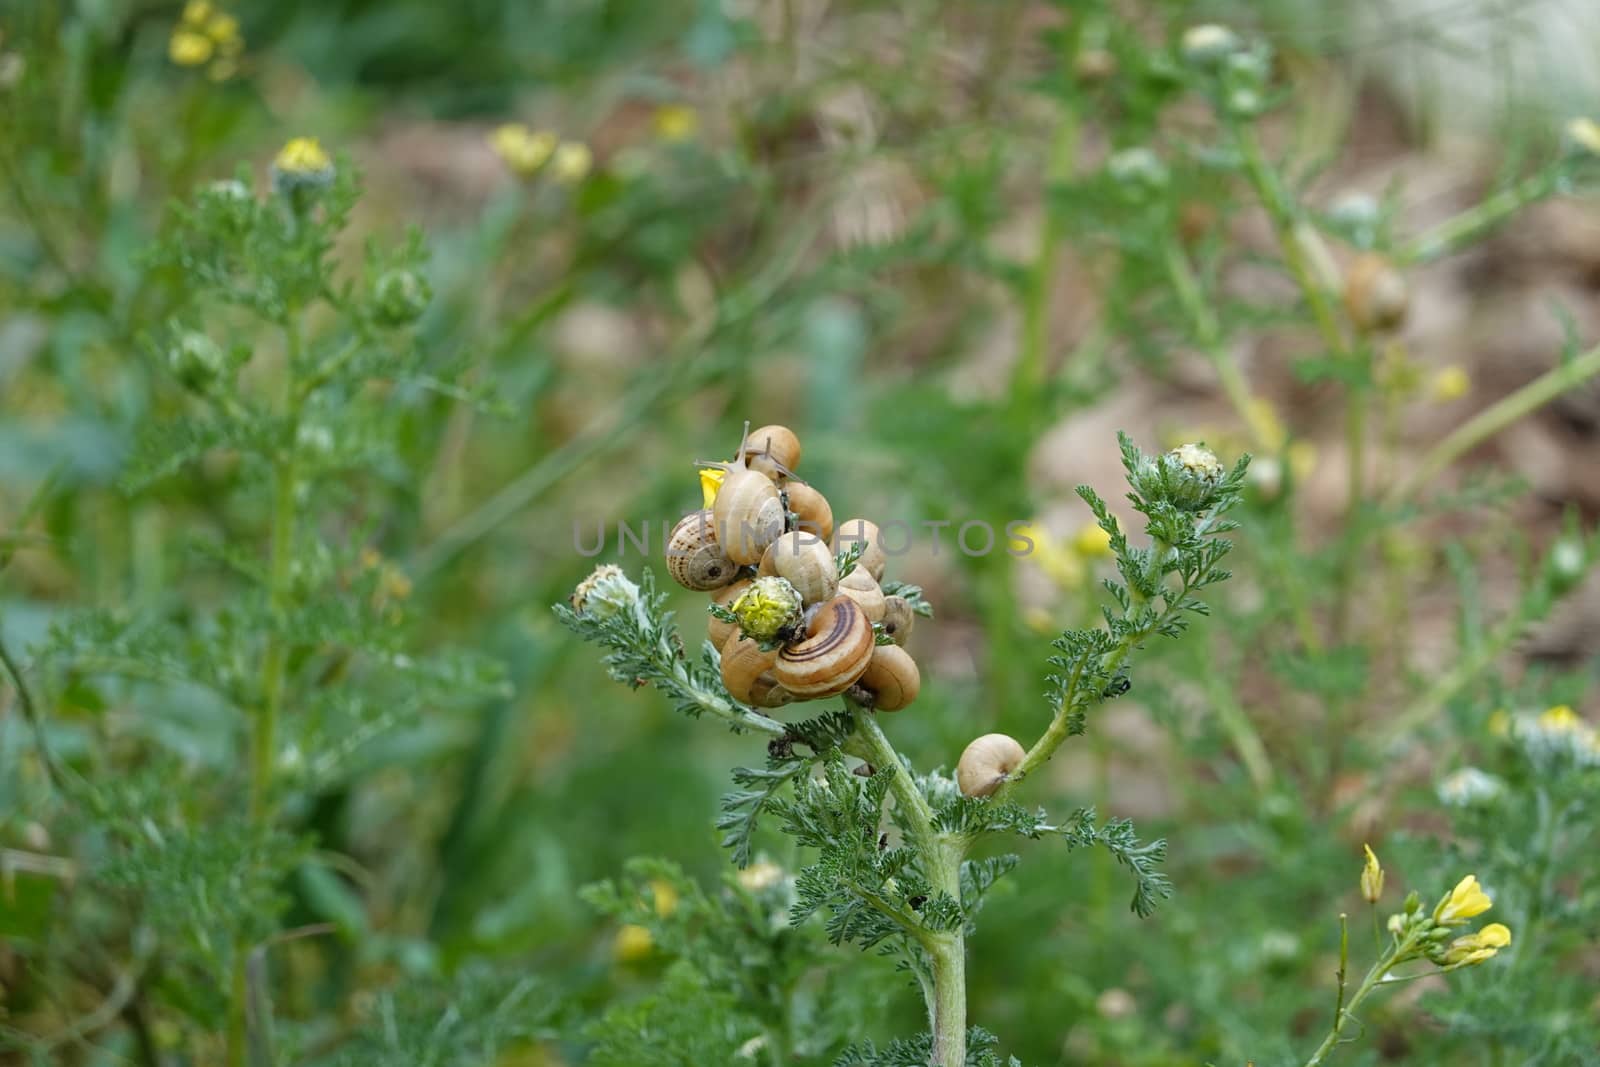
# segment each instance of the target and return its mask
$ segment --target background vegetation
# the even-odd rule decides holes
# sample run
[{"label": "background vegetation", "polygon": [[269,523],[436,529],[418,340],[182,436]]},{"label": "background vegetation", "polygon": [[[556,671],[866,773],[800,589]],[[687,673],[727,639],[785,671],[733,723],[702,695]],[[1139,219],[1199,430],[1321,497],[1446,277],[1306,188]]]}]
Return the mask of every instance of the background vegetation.
[{"label": "background vegetation", "polygon": [[[887,1047],[926,1022],[904,974],[785,922],[785,880],[806,858],[769,827],[755,840],[763,877],[736,876],[711,822],[733,766],[759,764],[762,742],[679,716],[661,695],[618,687],[550,612],[592,568],[573,532],[611,529],[603,559],[663,568],[618,548],[614,525],[668,522],[699,500],[693,460],[731,454],[744,420],[792,425],[838,514],[937,522],[1032,520],[1042,551],[971,558],[925,539],[895,568],[937,607],[913,636],[924,692],[885,727],[919,767],[951,766],[972,736],[1042,730],[1051,637],[1097,619],[1110,566],[1073,488],[1085,482],[1120,507],[1119,428],[1152,448],[1203,438],[1226,459],[1255,454],[1229,582],[1188,641],[1152,647],[1137,681],[1031,785],[1030,803],[1094,804],[1166,839],[1174,898],[1141,920],[1111,855],[1040,848],[991,897],[968,966],[973,1016],[1024,1064],[1298,1063],[1332,1023],[1341,911],[1362,953],[1369,921],[1356,879],[1369,841],[1390,873],[1383,914],[1475,871],[1518,940],[1493,963],[1369,1002],[1349,1062],[1600,1063],[1593,672],[1600,594],[1587,580],[1600,487],[1593,145],[1568,133],[1561,88],[1521,95],[1561,5],[1386,6],[867,2],[239,3],[200,63],[173,43],[187,16],[177,3],[19,1],[0,9],[0,1033],[0,1063],[223,1063],[247,1005],[271,1046],[230,1052],[287,1063],[709,1063],[780,1058],[751,1035],[788,1032],[783,1063],[830,1063],[855,1041]],[[346,226],[279,227],[268,165],[300,135],[334,153]],[[1263,46],[1256,69],[1210,74],[1183,59],[1183,31],[1218,18]],[[1373,252],[1405,280],[1402,321],[1374,325],[1346,289]],[[494,145],[504,122],[587,148],[521,177]],[[379,280],[414,268],[430,290],[416,322]],[[272,763],[269,820],[251,802],[252,745]],[[1443,58],[1487,29],[1505,47],[1462,69]],[[209,183],[236,178],[266,207],[244,219]],[[263,750],[256,722],[276,683],[281,726]],[[703,597],[681,596],[681,625],[694,639]],[[329,268],[291,276],[324,235]]]}]

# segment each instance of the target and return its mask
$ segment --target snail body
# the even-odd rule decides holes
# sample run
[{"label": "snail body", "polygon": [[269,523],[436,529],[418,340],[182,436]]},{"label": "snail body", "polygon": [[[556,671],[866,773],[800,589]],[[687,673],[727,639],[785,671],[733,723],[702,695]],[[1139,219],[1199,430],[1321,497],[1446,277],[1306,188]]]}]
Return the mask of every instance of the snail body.
[{"label": "snail body", "polygon": [[880,620],[884,633],[892,639],[896,645],[904,646],[913,628],[915,613],[909,601],[899,596],[889,596],[885,598],[883,615]]},{"label": "snail body", "polygon": [[903,709],[915,700],[920,690],[920,672],[912,656],[897,645],[880,645],[875,647],[867,667],[855,684],[873,694],[873,706],[877,711],[891,712]]},{"label": "snail body", "polygon": [[669,575],[681,585],[692,590],[709,591],[727,586],[737,578],[738,565],[725,555],[715,535],[712,511],[700,510],[686,516],[678,522],[669,536],[666,557]]},{"label": "snail body", "polygon": [[848,597],[838,596],[819,605],[809,616],[803,637],[780,650],[772,669],[777,683],[797,697],[812,699],[841,693],[857,681],[870,664],[875,645],[872,627],[858,605]]},{"label": "snail body", "polygon": [[971,742],[962,753],[957,766],[957,782],[961,792],[968,797],[986,797],[992,795],[1007,781],[1010,774],[1023,760],[1026,754],[1020,743],[1007,735],[994,733],[980,736]]}]

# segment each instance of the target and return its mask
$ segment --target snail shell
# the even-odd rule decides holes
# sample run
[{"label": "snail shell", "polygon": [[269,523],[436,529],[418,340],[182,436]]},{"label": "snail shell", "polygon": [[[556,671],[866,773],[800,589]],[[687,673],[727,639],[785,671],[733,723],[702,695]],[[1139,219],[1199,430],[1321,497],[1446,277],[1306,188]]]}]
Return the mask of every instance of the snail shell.
[{"label": "snail shell", "polygon": [[1403,274],[1383,256],[1371,253],[1358,257],[1348,268],[1343,296],[1346,309],[1352,322],[1362,331],[1393,331],[1402,324],[1409,309],[1410,298],[1408,282]]},{"label": "snail shell", "polygon": [[731,635],[721,651],[721,672],[724,684],[732,697],[743,703],[765,708],[779,707],[791,702],[795,696],[777,684],[773,669],[779,650],[763,651],[757,642],[736,632]]},{"label": "snail shell", "polygon": [[864,546],[856,565],[868,573],[876,580],[881,580],[887,561],[887,556],[880,543],[880,532],[877,525],[865,519],[849,519],[837,526],[835,539],[837,550],[844,551],[860,541]]},{"label": "snail shell", "polygon": [[859,566],[838,581],[838,590],[841,595],[848,596],[861,607],[869,622],[876,623],[884,621],[887,600],[876,580]]},{"label": "snail shell", "polygon": [[836,562],[827,544],[809,533],[794,531],[781,536],[769,546],[762,558],[760,569],[761,575],[772,574],[784,578],[800,593],[803,603],[808,606],[832,599],[839,592],[839,580]]},{"label": "snail shell", "polygon": [[986,797],[992,795],[1007,779],[1010,772],[1020,765],[1026,754],[1020,743],[1007,735],[995,733],[981,736],[972,741],[963,752],[957,766],[957,781],[961,792],[970,797]]},{"label": "snail shell", "polygon": [[741,447],[748,468],[761,473],[774,481],[787,472],[797,469],[801,456],[801,445],[793,431],[782,425],[773,424],[761,427],[747,434]]},{"label": "snail shell", "polygon": [[799,529],[819,538],[825,542],[831,543],[834,531],[833,515],[828,501],[818,490],[803,482],[787,480],[784,487],[788,500],[788,509],[797,516]]},{"label": "snail shell", "polygon": [[898,645],[882,645],[875,647],[867,668],[856,684],[874,694],[873,706],[879,711],[888,712],[901,710],[913,702],[920,691],[920,672],[912,656]]},{"label": "snail shell", "polygon": [[856,682],[869,665],[875,645],[872,628],[859,606],[848,597],[838,596],[819,605],[810,615],[804,637],[780,650],[773,668],[774,677],[781,686],[799,697],[807,699],[829,696],[842,692]]},{"label": "snail shell", "polygon": [[[726,645],[728,637],[738,629],[736,624],[725,622],[713,615],[708,615],[708,638],[719,650]],[[752,584],[752,579],[741,579],[712,593],[712,602],[727,608]]]},{"label": "snail shell", "polygon": [[666,557],[668,571],[673,579],[687,588],[700,591],[719,589],[733,582],[737,578],[738,565],[728,558],[719,546],[713,525],[713,513],[709,510],[701,510],[689,514],[679,521],[669,536]]},{"label": "snail shell", "polygon": [[776,485],[769,479],[756,471],[734,466],[728,470],[718,491],[713,508],[714,528],[717,539],[727,557],[739,564],[757,564],[767,547],[782,534],[785,516]]},{"label": "snail shell", "polygon": [[883,631],[898,645],[905,645],[914,625],[915,614],[909,601],[899,596],[887,596],[884,602],[884,610],[881,620]]}]

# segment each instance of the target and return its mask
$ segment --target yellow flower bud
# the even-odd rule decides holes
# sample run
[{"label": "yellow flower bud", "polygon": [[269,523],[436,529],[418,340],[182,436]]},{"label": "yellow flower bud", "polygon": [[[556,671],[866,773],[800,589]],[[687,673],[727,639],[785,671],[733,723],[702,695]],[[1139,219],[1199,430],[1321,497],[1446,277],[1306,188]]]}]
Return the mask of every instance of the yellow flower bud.
[{"label": "yellow flower bud", "polygon": [[776,576],[758,577],[733,603],[731,609],[745,635],[757,641],[770,641],[800,621],[803,604],[800,593],[784,578]]},{"label": "yellow flower bud", "polygon": [[694,137],[698,129],[699,117],[693,108],[680,104],[670,104],[658,108],[653,117],[653,124],[657,136],[664,141],[673,142],[687,141]]},{"label": "yellow flower bud", "polygon": [[1471,377],[1461,366],[1452,365],[1439,370],[1433,377],[1429,386],[1430,397],[1440,402],[1448,402],[1464,398],[1471,390]]},{"label": "yellow flower bud", "polygon": [[655,945],[653,937],[648,928],[635,924],[626,924],[619,928],[615,936],[612,947],[613,958],[619,962],[626,963],[638,962],[649,957],[653,952]]},{"label": "yellow flower bud", "polygon": [[1433,919],[1436,924],[1443,926],[1460,925],[1492,908],[1492,899],[1481,889],[1475,875],[1467,875],[1439,903],[1434,910]]},{"label": "yellow flower bud", "polygon": [[575,142],[569,142],[558,145],[551,159],[552,174],[556,181],[566,184],[576,184],[589,174],[593,160],[592,153],[587,145]]},{"label": "yellow flower bud", "polygon": [[649,884],[656,913],[659,917],[668,918],[675,914],[679,901],[679,894],[671,883],[663,879],[653,879]]},{"label": "yellow flower bud", "polygon": [[554,134],[544,131],[532,132],[525,125],[512,123],[498,126],[490,138],[490,144],[495,152],[515,175],[522,178],[529,178],[539,171],[555,152],[558,141]]},{"label": "yellow flower bud", "polygon": [[1111,536],[1097,524],[1092,524],[1079,529],[1073,540],[1073,547],[1078,554],[1087,559],[1104,558],[1111,556]]},{"label": "yellow flower bud", "polygon": [[207,63],[212,57],[214,50],[213,42],[204,34],[184,29],[179,29],[174,31],[169,40],[169,58],[177,65],[187,67],[196,67]]},{"label": "yellow flower bud", "polygon": [[1376,903],[1381,896],[1384,885],[1385,873],[1370,845],[1364,845],[1365,863],[1360,876],[1360,885],[1363,898],[1371,903]]},{"label": "yellow flower bud", "polygon": [[1472,934],[1459,937],[1453,940],[1437,961],[1446,966],[1458,967],[1475,965],[1494,956],[1500,948],[1505,947],[1511,943],[1511,932],[1504,924],[1493,923]]}]

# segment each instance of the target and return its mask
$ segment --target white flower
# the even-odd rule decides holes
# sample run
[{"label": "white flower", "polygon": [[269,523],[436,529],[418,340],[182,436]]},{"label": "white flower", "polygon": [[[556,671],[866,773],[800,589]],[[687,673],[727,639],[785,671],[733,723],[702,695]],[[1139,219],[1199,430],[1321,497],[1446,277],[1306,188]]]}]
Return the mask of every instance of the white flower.
[{"label": "white flower", "polygon": [[1477,768],[1468,766],[1451,773],[1440,782],[1437,788],[1438,798],[1445,804],[1458,807],[1468,807],[1490,803],[1499,797],[1505,790],[1505,785],[1500,779]]}]

